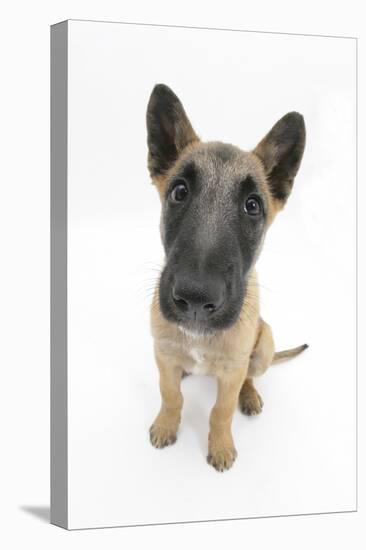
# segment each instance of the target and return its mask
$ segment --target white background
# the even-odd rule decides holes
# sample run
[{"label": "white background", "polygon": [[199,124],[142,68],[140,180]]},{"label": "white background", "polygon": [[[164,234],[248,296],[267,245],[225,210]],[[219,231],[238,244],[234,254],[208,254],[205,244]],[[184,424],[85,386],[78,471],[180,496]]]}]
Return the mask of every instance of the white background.
[{"label": "white background", "polygon": [[[185,3],[183,14],[172,4],[141,2],[136,6],[114,2],[97,3],[69,2],[36,2],[29,5],[18,1],[3,15],[2,50],[4,57],[3,116],[6,126],[2,148],[2,248],[3,252],[2,291],[2,367],[3,377],[1,406],[3,423],[2,482],[1,512],[3,525],[1,535],[9,549],[23,544],[45,548],[79,547],[81,543],[93,547],[135,547],[143,543],[153,547],[166,548],[172,544],[179,548],[204,542],[218,548],[231,542],[264,547],[277,541],[284,548],[305,548],[325,542],[337,549],[352,544],[354,548],[362,548],[360,527],[364,512],[363,472],[361,467],[360,478],[359,513],[323,516],[132,529],[119,529],[66,533],[39,520],[47,515],[49,474],[48,460],[49,392],[49,288],[48,277],[49,255],[48,80],[48,25],[68,17],[141,21],[235,27],[268,30],[333,34],[362,35],[356,2],[338,8],[332,3],[297,6],[295,15],[289,3],[250,6],[226,4],[227,10],[211,3],[209,14],[203,5]],[[360,433],[360,463],[364,458],[364,438]],[[360,127],[360,150],[364,150],[364,133]],[[364,190],[360,184],[359,203],[364,202]],[[365,379],[360,368],[359,382],[361,391]],[[363,308],[360,317],[360,332],[364,327]],[[363,418],[364,406],[360,399],[360,417]],[[363,262],[360,262],[360,279],[364,275]],[[362,96],[364,81],[361,72],[360,91]],[[362,182],[364,169],[360,164],[360,178]],[[364,357],[360,348],[360,366]],[[360,113],[362,118],[363,106],[361,102]],[[365,296],[360,288],[360,299]]]},{"label": "white background", "polygon": [[[355,41],[351,40],[70,21],[69,25],[68,218],[68,328],[69,528],[93,527],[352,510],[356,509],[355,479],[355,68]],[[182,99],[189,117],[203,139],[230,141],[246,149],[254,147],[276,121],[288,111],[298,109],[305,117],[308,139],[303,163],[288,205],[271,228],[258,266],[264,317],[273,327],[278,350],[309,341],[310,350],[297,360],[272,370],[257,383],[266,404],[262,416],[248,420],[238,412],[234,417],[233,432],[239,458],[230,472],[220,475],[206,464],[209,411],[215,402],[215,385],[213,379],[191,377],[183,382],[185,402],[177,444],[159,453],[148,442],[148,429],[159,409],[158,373],[154,363],[148,312],[157,267],[162,255],[159,234],[159,202],[157,193],[150,184],[146,166],[145,108],[155,82],[168,83]],[[344,181],[350,185],[345,196]]]}]

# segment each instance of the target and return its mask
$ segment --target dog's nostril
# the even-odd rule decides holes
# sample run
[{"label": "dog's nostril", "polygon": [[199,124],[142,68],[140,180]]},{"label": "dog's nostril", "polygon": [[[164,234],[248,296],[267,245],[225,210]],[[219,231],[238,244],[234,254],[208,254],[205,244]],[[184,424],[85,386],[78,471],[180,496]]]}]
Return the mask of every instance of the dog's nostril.
[{"label": "dog's nostril", "polygon": [[213,312],[217,309],[216,308],[215,304],[211,303],[210,303],[203,305],[203,309],[204,309],[209,312]]},{"label": "dog's nostril", "polygon": [[176,305],[180,307],[182,309],[187,309],[189,305],[187,301],[185,300],[174,291],[174,288],[172,292],[172,297]]},{"label": "dog's nostril", "polygon": [[180,298],[175,298],[175,297],[173,298],[176,303],[181,306],[187,307],[188,305],[188,301],[187,303],[184,299]]},{"label": "dog's nostril", "polygon": [[189,318],[205,320],[218,311],[223,303],[223,292],[212,285],[211,287],[208,285],[204,286],[190,281],[188,283],[177,285],[173,285],[171,292],[172,299],[175,305],[183,314]]}]

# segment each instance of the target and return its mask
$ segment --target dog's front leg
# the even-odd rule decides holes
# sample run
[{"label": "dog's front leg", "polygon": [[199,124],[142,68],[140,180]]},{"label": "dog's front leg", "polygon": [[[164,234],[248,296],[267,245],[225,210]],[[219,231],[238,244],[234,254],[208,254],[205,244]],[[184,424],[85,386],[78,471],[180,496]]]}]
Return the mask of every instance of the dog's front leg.
[{"label": "dog's front leg", "polygon": [[150,429],[150,439],[153,446],[157,448],[162,448],[175,442],[180,421],[183,402],[183,397],[180,389],[180,385],[183,371],[181,367],[173,363],[169,357],[156,351],[156,359],[160,374],[160,389],[162,402],[160,411]]},{"label": "dog's front leg", "polygon": [[209,446],[207,461],[219,471],[223,471],[230,468],[235,460],[237,453],[234,444],[231,431],[232,418],[238,402],[238,397],[247,372],[247,367],[224,372],[216,377],[218,385],[217,392],[217,400],[211,412],[210,419]]}]

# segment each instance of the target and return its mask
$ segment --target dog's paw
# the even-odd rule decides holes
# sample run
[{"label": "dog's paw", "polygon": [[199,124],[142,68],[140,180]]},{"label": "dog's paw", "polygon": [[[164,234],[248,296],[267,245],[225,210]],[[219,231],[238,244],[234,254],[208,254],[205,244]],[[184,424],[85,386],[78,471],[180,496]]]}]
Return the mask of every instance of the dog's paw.
[{"label": "dog's paw", "polygon": [[228,448],[222,449],[218,451],[213,452],[209,452],[207,458],[207,462],[214,467],[217,471],[222,472],[231,468],[237,456],[237,451],[233,448]]},{"label": "dog's paw", "polygon": [[176,432],[160,426],[153,424],[149,430],[151,444],[156,448],[163,448],[167,446],[171,445],[175,443],[177,438]]},{"label": "dog's paw", "polygon": [[260,395],[253,386],[250,390],[241,392],[239,398],[239,404],[241,412],[244,414],[251,416],[257,415],[261,413],[263,408],[263,401]]}]

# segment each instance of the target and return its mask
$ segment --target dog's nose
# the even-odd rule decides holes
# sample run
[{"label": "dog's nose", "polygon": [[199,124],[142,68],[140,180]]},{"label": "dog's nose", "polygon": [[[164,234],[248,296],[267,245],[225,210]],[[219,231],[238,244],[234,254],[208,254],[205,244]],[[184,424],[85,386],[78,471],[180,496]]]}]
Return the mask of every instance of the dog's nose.
[{"label": "dog's nose", "polygon": [[192,320],[205,320],[220,308],[224,302],[225,290],[224,282],[211,280],[200,281],[187,277],[180,277],[176,279],[172,289],[172,296],[175,304],[186,317]]}]

